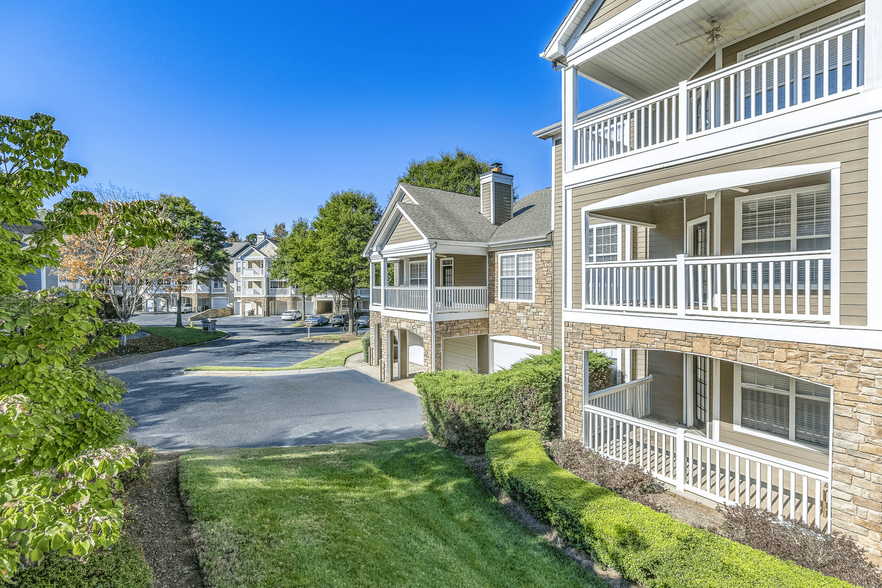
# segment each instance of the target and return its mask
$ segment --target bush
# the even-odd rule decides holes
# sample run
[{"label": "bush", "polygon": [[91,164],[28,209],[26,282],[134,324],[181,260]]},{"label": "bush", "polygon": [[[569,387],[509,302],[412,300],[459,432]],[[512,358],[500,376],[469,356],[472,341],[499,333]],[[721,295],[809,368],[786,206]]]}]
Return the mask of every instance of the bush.
[{"label": "bush", "polygon": [[152,574],[139,547],[129,536],[123,535],[120,541],[107,549],[93,553],[85,563],[53,553],[47,554],[38,565],[20,571],[13,575],[12,580],[17,586],[32,588],[150,588],[152,584]]},{"label": "bush", "polygon": [[780,558],[866,588],[882,588],[882,572],[867,560],[865,553],[851,538],[835,531],[830,534],[819,532],[816,528],[797,521],[780,519],[770,512],[743,505],[718,506],[724,517],[722,528],[716,531],[723,536]]},{"label": "bush", "polygon": [[489,472],[497,483],[538,517],[555,526],[560,534],[577,547],[589,552],[603,565],[615,568],[627,579],[652,587],[707,587],[746,588],[756,586],[798,588],[846,587],[850,585],[840,580],[830,578],[703,530],[696,529],[669,516],[623,498],[609,490],[587,482],[553,463],[544,451],[539,434],[532,431],[507,431],[492,436],[486,446]]},{"label": "bush", "polygon": [[[119,474],[119,479],[122,483],[125,490],[128,490],[136,484],[148,480],[148,471],[155,457],[156,450],[148,445],[136,444],[135,449],[137,464]],[[130,443],[134,444],[134,440]]]},{"label": "bush", "polygon": [[486,375],[449,370],[416,375],[415,381],[420,397],[427,431],[433,440],[450,449],[473,454],[482,454],[488,438],[497,432],[515,429],[529,429],[537,431],[545,438],[551,438],[557,431],[561,376],[561,353],[556,349],[552,354],[539,356],[517,363],[509,369]]},{"label": "bush", "polygon": [[368,333],[363,335],[361,340],[363,349],[364,357],[364,362],[369,364],[370,358],[370,334]]}]

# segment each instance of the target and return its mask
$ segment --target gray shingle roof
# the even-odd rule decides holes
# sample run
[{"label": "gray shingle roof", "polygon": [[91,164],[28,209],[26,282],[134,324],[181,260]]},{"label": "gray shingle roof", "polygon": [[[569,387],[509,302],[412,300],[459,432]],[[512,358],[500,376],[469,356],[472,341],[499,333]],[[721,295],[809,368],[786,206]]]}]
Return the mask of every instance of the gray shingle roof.
[{"label": "gray shingle roof", "polygon": [[480,201],[478,197],[440,190],[415,186],[407,184],[400,184],[419,204],[401,203],[401,208],[428,239],[473,242],[487,242],[492,235],[496,227],[480,214],[479,207]]},{"label": "gray shingle roof", "polygon": [[491,246],[495,244],[518,239],[541,238],[546,238],[551,231],[551,221],[552,191],[550,187],[532,193],[516,202],[514,206],[513,218],[496,228],[489,242]]}]

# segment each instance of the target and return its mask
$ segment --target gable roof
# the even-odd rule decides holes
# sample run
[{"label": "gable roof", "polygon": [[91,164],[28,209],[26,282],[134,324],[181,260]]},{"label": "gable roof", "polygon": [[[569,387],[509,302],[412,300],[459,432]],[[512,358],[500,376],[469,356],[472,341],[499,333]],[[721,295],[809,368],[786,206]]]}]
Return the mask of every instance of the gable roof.
[{"label": "gable roof", "polygon": [[534,192],[516,202],[514,207],[512,219],[496,228],[489,242],[489,246],[514,241],[547,239],[552,231],[551,223],[552,207],[552,188],[546,188]]},{"label": "gable roof", "polygon": [[435,189],[415,186],[408,184],[399,184],[418,204],[403,202],[397,203],[399,207],[427,239],[472,242],[485,242],[489,239],[496,227],[480,214],[478,197]]}]

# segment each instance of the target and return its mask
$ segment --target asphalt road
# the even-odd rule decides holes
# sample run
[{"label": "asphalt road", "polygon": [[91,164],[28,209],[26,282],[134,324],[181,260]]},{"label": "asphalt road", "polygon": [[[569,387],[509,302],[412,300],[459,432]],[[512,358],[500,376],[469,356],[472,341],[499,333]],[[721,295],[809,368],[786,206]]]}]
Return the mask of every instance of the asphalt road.
[{"label": "asphalt road", "polygon": [[[131,432],[136,440],[164,451],[200,447],[247,447],[303,445],[413,438],[425,434],[418,398],[354,370],[334,369],[318,373],[277,376],[222,376],[184,375],[184,368],[199,365],[226,365],[284,367],[305,360],[333,345],[298,341],[306,335],[306,328],[291,328],[288,324],[274,317],[218,318],[218,328],[230,334],[228,339],[199,347],[182,349],[151,360],[107,370],[127,384],[129,390],[120,406],[139,424]],[[174,316],[167,314],[143,314],[131,320],[146,326],[168,326],[174,324]],[[340,332],[335,327],[312,328],[312,334]]]}]

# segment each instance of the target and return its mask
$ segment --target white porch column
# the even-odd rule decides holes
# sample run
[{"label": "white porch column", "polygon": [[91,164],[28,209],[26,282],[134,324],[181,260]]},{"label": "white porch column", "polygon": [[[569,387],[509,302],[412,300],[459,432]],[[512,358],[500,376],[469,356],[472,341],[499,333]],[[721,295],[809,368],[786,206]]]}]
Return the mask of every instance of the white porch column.
[{"label": "white porch column", "polygon": [[882,5],[876,1],[869,1],[864,3],[865,9],[865,29],[863,58],[865,62],[865,89],[874,89],[882,87],[882,54],[879,49],[882,38]]},{"label": "white porch column", "polygon": [[382,308],[385,308],[386,303],[385,299],[386,295],[386,289],[388,282],[388,263],[385,257],[381,262],[381,274],[380,278],[381,284],[381,291],[380,304]]},{"label": "white porch column", "polygon": [[562,70],[562,94],[563,98],[562,127],[562,159],[565,173],[573,170],[576,162],[576,148],[574,132],[574,127],[578,113],[578,70],[574,67],[569,67]]}]

